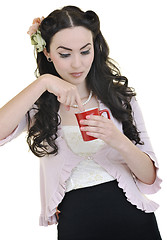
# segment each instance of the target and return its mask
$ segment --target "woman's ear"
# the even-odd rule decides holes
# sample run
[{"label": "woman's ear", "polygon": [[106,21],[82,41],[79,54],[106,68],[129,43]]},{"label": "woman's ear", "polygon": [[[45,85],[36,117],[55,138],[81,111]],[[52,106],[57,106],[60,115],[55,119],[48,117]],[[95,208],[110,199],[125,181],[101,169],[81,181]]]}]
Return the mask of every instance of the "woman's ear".
[{"label": "woman's ear", "polygon": [[48,61],[48,62],[52,62],[52,61],[49,55],[50,55],[47,51],[45,47],[43,51],[43,52]]},{"label": "woman's ear", "polygon": [[43,51],[43,52],[47,59],[49,58],[49,54],[46,49],[45,47]]}]

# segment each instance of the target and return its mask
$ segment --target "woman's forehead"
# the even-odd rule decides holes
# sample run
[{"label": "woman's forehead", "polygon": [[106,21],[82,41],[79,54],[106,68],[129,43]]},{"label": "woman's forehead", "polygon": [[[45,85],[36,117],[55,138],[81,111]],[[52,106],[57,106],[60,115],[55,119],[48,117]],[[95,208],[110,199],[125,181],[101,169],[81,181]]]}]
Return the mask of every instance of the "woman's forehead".
[{"label": "woman's forehead", "polygon": [[88,44],[88,43],[93,44],[93,39],[92,32],[89,30],[83,27],[80,26],[78,27],[67,28],[60,31],[55,34],[52,39],[51,46],[53,46],[57,48],[60,46],[63,46],[72,49],[79,49]]}]

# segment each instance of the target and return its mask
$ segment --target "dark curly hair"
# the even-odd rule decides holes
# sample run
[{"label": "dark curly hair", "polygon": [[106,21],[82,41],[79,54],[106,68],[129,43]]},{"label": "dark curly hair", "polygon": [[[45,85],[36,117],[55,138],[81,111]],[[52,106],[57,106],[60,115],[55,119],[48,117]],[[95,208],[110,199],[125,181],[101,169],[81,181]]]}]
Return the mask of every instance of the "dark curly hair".
[{"label": "dark curly hair", "polygon": [[[53,36],[61,30],[75,26],[82,26],[88,29],[92,32],[94,44],[94,60],[91,68],[86,80],[88,90],[92,90],[95,95],[110,109],[113,115],[118,121],[122,123],[124,134],[132,141],[136,144],[142,144],[137,130],[134,124],[130,102],[131,98],[136,95],[134,89],[128,87],[128,80],[126,77],[122,76],[119,70],[113,60],[109,58],[109,48],[100,30],[100,22],[96,13],[92,11],[88,11],[84,12],[80,9],[74,6],[67,6],[59,10],[55,10],[43,20],[40,26],[41,35],[46,42],[46,48],[47,52],[50,52],[50,44]],[[57,132],[61,119],[58,113],[60,105],[56,96],[46,91],[41,96],[35,103],[37,112],[34,117],[34,124],[31,126],[30,112],[28,112],[29,120],[29,127],[27,141],[31,150],[36,156],[41,157],[45,156],[47,154],[58,154],[58,147],[56,144]],[[57,72],[52,62],[48,62],[43,52],[37,53],[37,70],[38,76],[48,73],[57,76],[61,78]]]}]

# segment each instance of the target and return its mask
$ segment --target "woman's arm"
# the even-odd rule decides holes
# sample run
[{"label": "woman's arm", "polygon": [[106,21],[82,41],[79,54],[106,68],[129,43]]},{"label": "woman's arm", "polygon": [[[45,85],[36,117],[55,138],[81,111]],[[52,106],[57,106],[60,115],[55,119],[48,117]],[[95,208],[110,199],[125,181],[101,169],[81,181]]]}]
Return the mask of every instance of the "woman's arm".
[{"label": "woman's arm", "polygon": [[155,166],[154,166],[153,162],[148,155],[147,155],[135,146],[113,123],[112,120],[105,118],[101,116],[90,115],[87,120],[82,120],[82,124],[87,125],[89,126],[87,127],[82,128],[82,130],[87,132],[88,135],[98,138],[104,141],[109,145],[115,149],[120,153],[130,169],[139,180],[147,184],[153,184],[155,180],[156,176]]},{"label": "woman's arm", "polygon": [[[0,140],[4,139],[6,137],[11,133],[12,133],[24,116],[31,107],[37,100],[46,90],[58,96],[58,100],[66,106],[69,105],[78,103],[80,110],[83,110],[83,107],[76,86],[73,85],[55,76],[48,74],[46,74],[41,76],[22,91],[5,105],[0,109]],[[69,99],[73,99],[70,102]],[[69,109],[69,107],[66,108]]]},{"label": "woman's arm", "polygon": [[123,134],[122,142],[117,149],[122,156],[126,162],[128,166],[137,178],[142,182],[149,185],[153,184],[156,178],[156,169],[153,162],[149,156],[143,152],[137,147],[124,135]]},{"label": "woman's arm", "polygon": [[0,138],[1,140],[8,136],[15,129],[26,113],[34,103],[41,95],[44,91],[44,84],[42,84],[42,78],[39,78],[32,83],[22,91],[5,105],[0,109]]}]

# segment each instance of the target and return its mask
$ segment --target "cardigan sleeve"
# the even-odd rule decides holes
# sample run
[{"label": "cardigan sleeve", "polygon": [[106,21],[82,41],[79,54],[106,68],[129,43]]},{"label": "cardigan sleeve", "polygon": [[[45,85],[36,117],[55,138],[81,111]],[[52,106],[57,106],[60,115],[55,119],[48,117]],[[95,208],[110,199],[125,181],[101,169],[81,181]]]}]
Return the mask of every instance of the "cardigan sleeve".
[{"label": "cardigan sleeve", "polygon": [[10,135],[5,138],[1,140],[0,141],[0,146],[1,146],[7,143],[8,142],[9,142],[18,136],[24,131],[26,131],[27,125],[27,115],[25,115],[21,121],[15,129]]},{"label": "cardigan sleeve", "polygon": [[136,99],[134,97],[131,101],[132,113],[133,113],[134,121],[138,131],[139,131],[140,137],[144,144],[143,145],[137,144],[136,146],[143,152],[148,155],[153,162],[156,168],[156,178],[153,184],[149,185],[142,182],[134,176],[135,181],[137,186],[141,192],[147,194],[151,194],[155,193],[161,188],[160,185],[160,184],[162,181],[158,176],[157,174],[159,167],[157,159],[154,152],[148,135],[147,132],[143,118],[142,113],[140,109],[139,105]]},{"label": "cardigan sleeve", "polygon": [[[1,146],[9,142],[20,135],[23,132],[28,130],[28,114],[25,114],[25,115],[20,122],[13,132],[8,136],[5,138],[1,140],[0,141],[0,146]],[[34,117],[37,111],[36,105],[34,104],[33,104],[29,111],[30,118],[31,120],[30,124],[33,124],[34,120]]]}]

